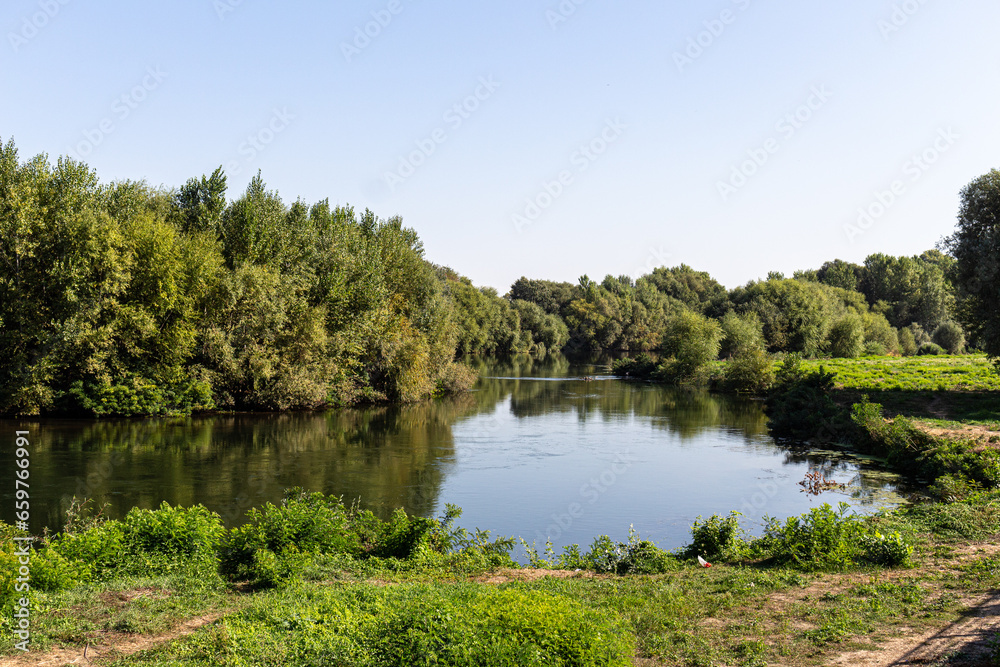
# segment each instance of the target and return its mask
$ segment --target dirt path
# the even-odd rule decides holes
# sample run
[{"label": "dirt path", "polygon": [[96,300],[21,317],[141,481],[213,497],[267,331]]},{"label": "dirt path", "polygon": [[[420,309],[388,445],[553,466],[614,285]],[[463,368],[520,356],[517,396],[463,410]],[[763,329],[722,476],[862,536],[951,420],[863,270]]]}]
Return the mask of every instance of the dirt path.
[{"label": "dirt path", "polygon": [[132,635],[124,633],[108,632],[87,647],[59,648],[44,652],[31,651],[21,656],[0,658],[0,667],[24,667],[28,666],[49,667],[62,667],[66,665],[87,665],[98,664],[101,659],[127,656],[188,635],[218,620],[224,614],[214,613],[190,619],[181,623],[168,633],[153,635]]},{"label": "dirt path", "polygon": [[943,628],[919,634],[900,637],[886,641],[878,650],[844,653],[828,664],[864,667],[889,667],[919,665],[947,665],[951,667],[990,665],[999,663],[993,661],[994,639],[1000,630],[1000,592],[970,600],[971,606],[961,619]]}]

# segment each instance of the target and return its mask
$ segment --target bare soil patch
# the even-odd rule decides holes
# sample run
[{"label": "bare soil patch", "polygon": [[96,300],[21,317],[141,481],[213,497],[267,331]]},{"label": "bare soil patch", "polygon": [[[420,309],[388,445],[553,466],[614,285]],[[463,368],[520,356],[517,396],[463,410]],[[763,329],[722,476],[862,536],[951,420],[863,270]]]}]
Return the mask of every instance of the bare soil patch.
[{"label": "bare soil patch", "polygon": [[131,655],[190,634],[218,620],[223,614],[213,613],[189,619],[181,623],[169,632],[155,635],[136,635],[118,632],[106,632],[94,638],[92,643],[82,647],[62,647],[41,653],[30,651],[24,655],[0,659],[0,667],[18,667],[35,666],[62,667],[66,665],[100,665],[102,660]]}]

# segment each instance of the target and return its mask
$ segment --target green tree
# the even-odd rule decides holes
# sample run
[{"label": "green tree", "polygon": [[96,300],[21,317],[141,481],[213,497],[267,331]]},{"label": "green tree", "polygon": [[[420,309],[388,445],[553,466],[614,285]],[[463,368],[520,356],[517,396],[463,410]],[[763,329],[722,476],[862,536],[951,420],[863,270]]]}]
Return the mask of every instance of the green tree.
[{"label": "green tree", "polygon": [[729,311],[720,321],[723,337],[721,343],[720,353],[723,358],[731,358],[745,350],[758,348],[762,350],[767,346],[763,333],[763,326],[757,314],[753,312],[738,316],[734,311]]},{"label": "green tree", "polygon": [[662,345],[662,351],[669,357],[662,367],[667,378],[676,381],[684,381],[693,378],[706,365],[717,358],[723,333],[718,322],[696,312],[687,310],[677,315],[668,326]]},{"label": "green tree", "polygon": [[965,336],[961,327],[958,323],[951,321],[947,321],[938,326],[934,331],[932,335],[932,341],[936,344],[940,346],[950,354],[955,355],[960,354],[964,351],[965,345]]},{"label": "green tree", "polygon": [[856,358],[864,352],[865,335],[864,320],[856,313],[849,313],[837,320],[831,328],[829,336],[829,349],[832,357]]},{"label": "green tree", "polygon": [[958,287],[960,300],[959,317],[970,333],[975,346],[982,349],[995,360],[1000,360],[1000,171],[995,169],[969,183],[961,192],[961,204],[956,231],[946,240],[946,246],[955,259],[955,281]]},{"label": "green tree", "polygon": [[693,310],[715,317],[721,316],[731,308],[727,290],[706,272],[696,271],[689,266],[683,264],[672,268],[661,267],[654,269],[651,274],[643,277],[660,292],[679,301]]}]

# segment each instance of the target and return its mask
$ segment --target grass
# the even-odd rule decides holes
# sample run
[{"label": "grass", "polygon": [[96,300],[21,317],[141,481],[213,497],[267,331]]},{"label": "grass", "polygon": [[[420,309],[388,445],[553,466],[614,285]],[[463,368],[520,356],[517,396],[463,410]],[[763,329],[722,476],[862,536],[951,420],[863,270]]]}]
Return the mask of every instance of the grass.
[{"label": "grass", "polygon": [[1000,374],[984,354],[970,355],[933,355],[909,357],[882,356],[853,359],[818,359],[804,360],[801,367],[808,371],[817,371],[821,366],[826,372],[834,374],[835,400],[845,406],[859,402],[864,394],[885,408],[888,416],[902,415],[917,420],[926,427],[940,430],[942,434],[965,438],[961,425],[977,425],[988,431],[1000,431]]},{"label": "grass", "polygon": [[[337,665],[629,665],[638,660],[647,665],[819,665],[843,651],[873,646],[901,631],[941,626],[958,618],[969,597],[1000,586],[1000,556],[997,551],[979,555],[969,542],[988,539],[1000,532],[1000,492],[990,492],[956,503],[930,503],[860,519],[866,529],[901,534],[914,551],[909,567],[887,568],[861,562],[831,563],[826,559],[795,562],[767,556],[768,542],[740,549],[724,522],[702,521],[695,538],[718,525],[720,559],[705,569],[682,551],[672,555],[663,573],[618,575],[590,570],[572,571],[502,568],[471,556],[418,554],[405,559],[314,553],[295,581],[264,590],[241,583],[175,574],[144,579],[114,574],[111,581],[79,584],[58,592],[33,594],[33,652],[57,646],[95,647],[114,642],[126,647],[122,654],[101,659],[100,664],[125,666]],[[176,631],[182,621],[207,617],[214,621],[180,637]],[[14,653],[6,630],[1,652]],[[798,528],[788,539],[804,539]]]},{"label": "grass", "polygon": [[901,357],[883,356],[852,359],[816,359],[803,361],[803,368],[810,371],[818,370],[821,365],[827,371],[835,374],[835,386],[839,389],[887,392],[891,391],[922,392],[932,391],[973,392],[1000,391],[1000,375],[984,354],[970,355],[936,355]]}]

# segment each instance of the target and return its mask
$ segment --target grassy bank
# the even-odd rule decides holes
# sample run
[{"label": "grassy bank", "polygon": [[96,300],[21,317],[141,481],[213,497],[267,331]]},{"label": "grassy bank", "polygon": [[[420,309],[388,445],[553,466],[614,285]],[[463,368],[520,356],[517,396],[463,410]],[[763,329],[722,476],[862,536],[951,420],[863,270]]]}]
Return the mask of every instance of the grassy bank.
[{"label": "grassy bank", "polygon": [[[321,495],[291,494],[283,504],[253,511],[244,527],[228,531],[203,508],[135,510],[121,521],[83,521],[40,545],[31,560],[32,654],[19,658],[13,647],[10,611],[4,612],[1,664],[35,664],[44,656],[72,660],[87,651],[89,660],[112,665],[709,665],[820,664],[842,651],[875,646],[895,633],[938,627],[954,620],[983,592],[1000,584],[1000,557],[984,541],[1000,531],[1000,494],[989,492],[952,503],[930,503],[864,518],[825,505],[786,521],[772,521],[760,539],[744,535],[734,515],[698,521],[687,547],[668,553],[634,535],[626,544],[599,538],[587,548],[571,548],[558,555],[534,553],[529,567],[520,567],[509,558],[514,541],[455,528],[456,510],[435,521],[397,514],[387,523]],[[697,556],[708,558],[713,567],[700,567]]]}]

